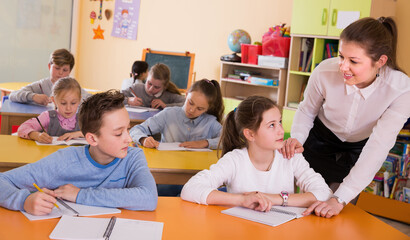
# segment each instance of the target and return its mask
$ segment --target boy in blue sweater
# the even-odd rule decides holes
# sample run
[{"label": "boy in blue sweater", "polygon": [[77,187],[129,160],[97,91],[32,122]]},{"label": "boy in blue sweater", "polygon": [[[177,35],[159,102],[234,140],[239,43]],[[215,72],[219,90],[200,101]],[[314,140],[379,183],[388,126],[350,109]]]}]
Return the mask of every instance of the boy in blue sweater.
[{"label": "boy in blue sweater", "polygon": [[[58,151],[36,162],[0,174],[0,206],[13,210],[22,210],[35,215],[45,215],[51,212],[57,197],[76,203],[87,205],[124,208],[134,210],[146,210],[151,211],[156,208],[158,198],[154,179],[149,170],[143,151],[138,148],[128,147],[132,140],[129,134],[129,126],[130,122],[128,113],[123,105],[124,95],[116,91],[106,91],[92,96],[83,102],[79,111],[79,125],[89,145],[78,147],[69,147]],[[44,193],[35,191],[34,183],[43,188]]]}]

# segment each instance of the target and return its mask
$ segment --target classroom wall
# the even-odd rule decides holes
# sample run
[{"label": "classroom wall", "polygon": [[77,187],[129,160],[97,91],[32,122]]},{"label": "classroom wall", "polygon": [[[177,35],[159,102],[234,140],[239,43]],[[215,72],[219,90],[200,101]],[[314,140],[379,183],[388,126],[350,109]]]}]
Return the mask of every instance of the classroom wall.
[{"label": "classroom wall", "polygon": [[[101,21],[96,19],[95,23],[91,25],[89,16],[91,11],[99,12],[99,1],[78,1],[78,30],[73,39],[79,41],[73,45],[76,58],[74,75],[84,87],[104,90],[112,88],[120,88],[122,80],[128,77],[134,60],[140,60],[143,48],[149,48],[156,50],[183,52],[188,51],[196,54],[194,68],[197,80],[202,78],[219,79],[220,63],[220,56],[231,53],[227,43],[228,34],[238,28],[246,30],[251,36],[252,42],[261,40],[263,33],[267,31],[269,27],[284,22],[289,24],[291,17],[292,1],[270,0],[221,0],[196,1],[190,0],[141,0],[137,40],[127,40],[110,36],[113,22],[113,17],[108,22],[105,17]],[[93,41],[93,28],[97,28],[99,23],[104,31],[104,40],[97,39]],[[106,8],[114,10],[115,1],[103,1],[103,15]]]},{"label": "classroom wall", "polygon": [[[128,77],[133,61],[141,58],[143,48],[150,48],[156,50],[184,52],[189,51],[196,54],[194,68],[197,80],[202,78],[219,79],[220,63],[220,56],[231,53],[227,43],[227,38],[230,32],[239,28],[246,30],[252,36],[252,42],[261,40],[261,36],[269,27],[282,22],[291,23],[293,1],[269,0],[222,0],[195,1],[189,0],[141,0],[138,34],[137,40],[127,40],[110,36],[113,22],[113,17],[108,22],[105,17],[101,21],[96,19],[95,23],[91,25],[89,16],[91,11],[99,12],[99,1],[83,1],[75,0],[77,10],[74,14],[74,18],[78,21],[73,23],[75,31],[73,38],[72,49],[76,57],[76,64],[73,74],[84,87],[104,90],[112,88],[119,88],[123,79]],[[410,74],[410,29],[408,25],[410,21],[410,0],[397,0],[396,20],[399,32],[398,49],[398,63],[403,70]],[[92,29],[97,27],[99,23],[104,31],[105,40],[93,39],[94,34]],[[103,10],[108,9],[114,10],[115,1],[103,1]]]},{"label": "classroom wall", "polygon": [[410,20],[410,0],[397,0],[396,15],[395,17],[398,29],[398,49],[397,57],[399,66],[410,76],[410,26],[409,28]]}]

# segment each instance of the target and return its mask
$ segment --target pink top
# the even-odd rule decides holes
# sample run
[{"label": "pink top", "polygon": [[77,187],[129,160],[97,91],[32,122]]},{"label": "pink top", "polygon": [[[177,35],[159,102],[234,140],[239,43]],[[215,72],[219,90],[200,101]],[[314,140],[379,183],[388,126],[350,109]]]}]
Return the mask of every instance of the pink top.
[{"label": "pink top", "polygon": [[[41,127],[35,118],[33,118],[26,121],[22,124],[20,126],[18,129],[18,136],[22,138],[29,139],[30,139],[28,135],[32,132],[35,131],[42,132],[42,128]],[[57,112],[57,115],[60,125],[63,129],[69,130],[73,130],[75,128],[76,120],[76,115],[73,115],[73,116],[69,118],[65,118]],[[43,126],[46,130],[46,132],[50,122],[49,112],[47,111],[43,111],[38,117],[39,120]]]}]

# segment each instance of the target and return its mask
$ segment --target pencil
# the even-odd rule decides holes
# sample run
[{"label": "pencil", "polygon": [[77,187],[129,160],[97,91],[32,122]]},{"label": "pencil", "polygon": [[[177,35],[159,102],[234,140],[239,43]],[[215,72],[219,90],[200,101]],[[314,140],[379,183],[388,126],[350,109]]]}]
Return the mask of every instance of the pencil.
[{"label": "pencil", "polygon": [[[36,183],[33,183],[33,186],[39,191],[44,193],[44,192],[41,188],[40,189]],[[58,208],[60,208],[55,202],[54,205],[55,206]]]},{"label": "pencil", "polygon": [[135,97],[137,97],[137,95],[131,87],[129,87],[130,90],[134,96]]},{"label": "pencil", "polygon": [[47,133],[47,132],[44,128],[40,121],[39,120],[37,116],[36,119],[40,125],[43,131],[43,132]]},{"label": "pencil", "polygon": [[42,88],[41,84],[39,85],[41,92],[41,94],[44,94],[44,92]]}]

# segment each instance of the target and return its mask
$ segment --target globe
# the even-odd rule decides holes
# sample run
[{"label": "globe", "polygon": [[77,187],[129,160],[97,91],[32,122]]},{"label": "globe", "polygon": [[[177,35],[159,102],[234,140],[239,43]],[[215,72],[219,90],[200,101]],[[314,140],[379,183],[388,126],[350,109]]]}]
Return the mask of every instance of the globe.
[{"label": "globe", "polygon": [[236,53],[240,53],[241,51],[241,44],[250,44],[251,42],[251,38],[249,34],[245,31],[240,29],[237,29],[230,33],[230,34],[228,37],[228,45],[231,50]]}]

